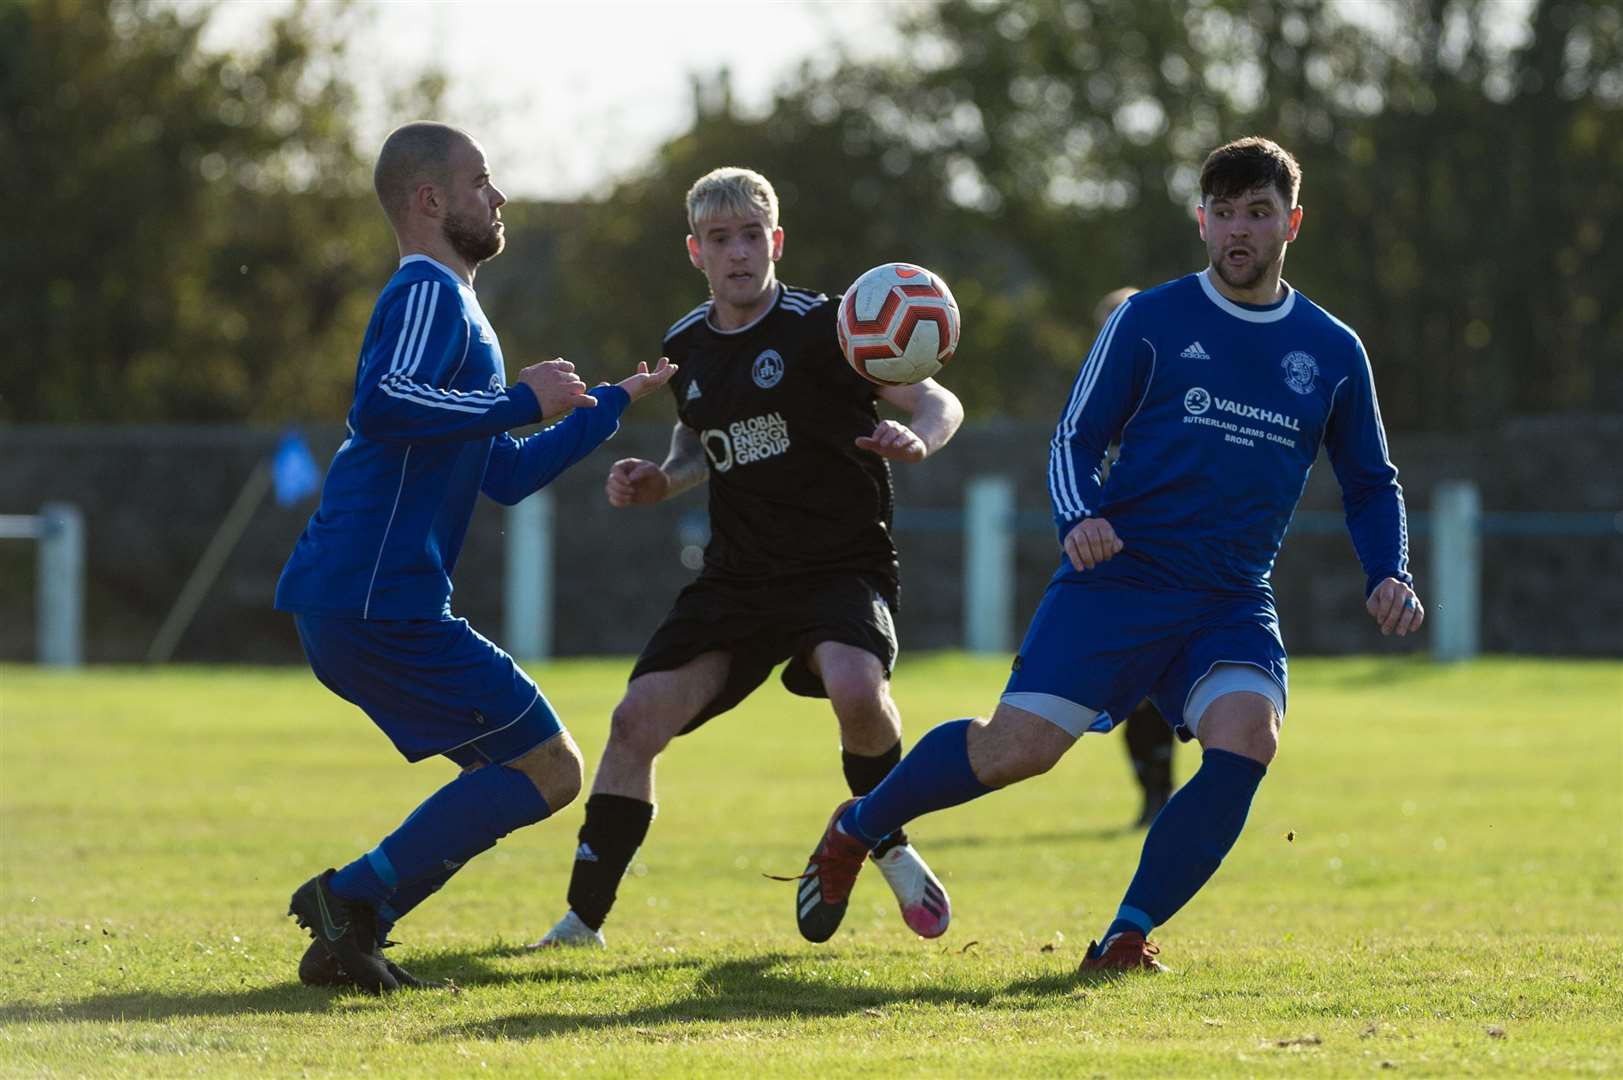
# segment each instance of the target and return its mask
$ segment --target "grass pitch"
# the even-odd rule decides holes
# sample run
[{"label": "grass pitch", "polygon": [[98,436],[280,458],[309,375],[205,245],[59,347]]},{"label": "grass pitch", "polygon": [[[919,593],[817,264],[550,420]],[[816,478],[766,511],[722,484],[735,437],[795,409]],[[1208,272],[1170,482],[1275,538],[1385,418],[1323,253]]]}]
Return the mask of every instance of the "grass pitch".
[{"label": "grass pitch", "polygon": [[[923,943],[905,930],[877,873],[863,875],[842,932],[826,947],[807,946],[794,931],[791,888],[760,875],[798,872],[842,789],[833,721],[824,704],[791,698],[774,684],[668,753],[660,764],[661,810],[608,925],[608,952],[535,955],[521,950],[561,915],[581,804],[484,855],[399,928],[397,958],[422,975],[456,980],[461,993],[406,993],[382,1000],[298,986],[293,968],[306,940],[283,914],[289,891],[313,872],[364,850],[451,773],[447,765],[404,766],[369,723],[300,670],[95,670],[74,674],[0,667],[0,1074],[23,1075],[774,1075],[1494,1075],[1623,1074],[1623,664],[1489,661],[1454,668],[1369,659],[1296,662],[1284,744],[1237,847],[1209,887],[1157,936],[1173,975],[1090,983],[1073,975],[1084,945],[1104,927],[1135,864],[1141,834],[1123,827],[1137,808],[1119,738],[1088,737],[1052,774],[922,821],[911,832],[952,893],[956,921],[943,940]],[[895,684],[910,739],[941,720],[991,707],[1005,663],[938,656],[905,661]],[[588,661],[533,670],[590,758],[596,758],[627,664]],[[1186,746],[1176,764],[1182,779],[1198,761]]]}]

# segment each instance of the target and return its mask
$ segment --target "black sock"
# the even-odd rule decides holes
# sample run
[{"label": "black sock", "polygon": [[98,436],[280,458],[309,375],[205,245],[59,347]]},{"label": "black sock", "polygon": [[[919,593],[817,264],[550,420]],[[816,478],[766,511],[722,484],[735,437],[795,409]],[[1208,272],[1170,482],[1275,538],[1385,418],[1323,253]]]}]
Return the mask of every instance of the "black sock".
[{"label": "black sock", "polygon": [[578,835],[579,842],[567,897],[571,908],[580,919],[595,930],[600,929],[615,901],[618,886],[636,852],[646,837],[654,810],[652,803],[619,795],[595,794],[587,800],[585,821]]},{"label": "black sock", "polygon": [[1173,734],[1154,707],[1143,703],[1131,713],[1124,725],[1126,744],[1138,782],[1147,795],[1156,796],[1163,800],[1170,794],[1172,786],[1172,764]]},{"label": "black sock", "polygon": [[[881,782],[900,761],[902,756],[901,745],[900,740],[886,751],[874,756],[856,755],[842,749],[842,768],[851,793],[859,797],[868,794]],[[900,828],[881,840],[873,852],[874,857],[881,857],[892,848],[909,842],[905,830]]]}]

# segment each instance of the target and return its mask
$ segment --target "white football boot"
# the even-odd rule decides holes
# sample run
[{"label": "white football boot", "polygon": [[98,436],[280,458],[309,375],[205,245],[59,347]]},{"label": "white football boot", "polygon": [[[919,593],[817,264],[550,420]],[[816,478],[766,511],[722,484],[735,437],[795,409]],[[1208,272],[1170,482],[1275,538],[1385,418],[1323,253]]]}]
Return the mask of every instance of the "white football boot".
[{"label": "white football boot", "polygon": [[910,844],[899,844],[874,861],[898,900],[904,921],[918,935],[927,939],[941,936],[948,928],[951,917],[950,901],[942,884]]},{"label": "white football boot", "polygon": [[530,949],[563,948],[606,948],[606,941],[601,931],[593,929],[571,910],[538,941],[526,947]]}]

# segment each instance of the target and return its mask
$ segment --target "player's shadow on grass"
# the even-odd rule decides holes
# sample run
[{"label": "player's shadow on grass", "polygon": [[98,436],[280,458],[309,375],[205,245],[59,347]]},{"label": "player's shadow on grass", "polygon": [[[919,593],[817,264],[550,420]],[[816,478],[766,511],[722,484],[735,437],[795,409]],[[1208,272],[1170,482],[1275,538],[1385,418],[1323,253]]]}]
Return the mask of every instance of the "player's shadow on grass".
[{"label": "player's shadow on grass", "polygon": [[[373,1000],[354,990],[302,986],[294,976],[297,955],[285,957],[287,979],[275,985],[234,991],[201,991],[193,993],[134,989],[96,994],[72,1001],[47,1004],[0,1004],[0,1027],[12,1023],[61,1023],[142,1020],[161,1021],[181,1017],[229,1016],[259,1013],[325,1013],[341,1007],[340,1003],[358,1000],[363,1008]],[[421,965],[408,959],[415,974],[434,980],[451,980],[461,985],[548,979],[547,972],[514,973],[495,969],[484,961],[488,957],[520,954],[524,950],[496,944],[467,951],[426,951]],[[424,991],[430,995],[448,991]]]},{"label": "player's shadow on grass", "polygon": [[75,1022],[134,1021],[159,1021],[182,1017],[230,1016],[259,1013],[317,1013],[331,1011],[339,997],[338,991],[310,989],[290,979],[287,983],[236,992],[212,991],[193,993],[133,990],[99,994],[68,1002],[44,1005],[0,1004],[0,1026],[16,1023],[46,1024]]},{"label": "player's shadow on grass", "polygon": [[[57,1023],[123,1021],[162,1021],[182,1017],[230,1016],[261,1013],[324,1013],[346,1006],[341,1003],[358,1001],[364,1009],[374,1000],[353,990],[302,986],[293,976],[291,960],[287,980],[276,985],[236,991],[202,991],[194,993],[137,989],[96,994],[73,1001],[47,1004],[0,1004],[0,1026],[16,1023]],[[610,971],[543,968],[516,972],[491,965],[489,959],[527,955],[523,948],[497,944],[469,950],[424,951],[417,959],[407,958],[413,973],[431,980],[450,982],[459,987],[522,983],[575,983],[700,967],[706,963],[704,957],[673,957],[665,961],[614,968]],[[450,989],[408,993],[411,999],[452,998]]]},{"label": "player's shadow on grass", "polygon": [[889,1006],[946,1005],[983,1007],[1006,1000],[1063,995],[1089,984],[1071,968],[1017,981],[996,988],[969,990],[948,985],[849,987],[828,979],[808,978],[792,969],[804,966],[804,954],[775,953],[718,961],[701,957],[681,957],[606,971],[547,968],[519,977],[554,983],[635,979],[692,969],[691,985],[678,1000],[610,1013],[551,1011],[552,998],[543,998],[537,1009],[473,1022],[461,1022],[433,1033],[431,1039],[476,1037],[500,1040],[526,1040],[607,1028],[636,1030],[657,1041],[667,1026],[698,1022],[729,1022],[839,1016],[865,1012],[881,1016]]},{"label": "player's shadow on grass", "polygon": [[[524,949],[499,944],[469,950],[427,951],[411,963],[412,972],[431,980],[450,980],[462,988],[530,983],[546,985],[545,1002],[568,1002],[569,986],[618,980],[646,981],[684,973],[691,986],[680,999],[627,1012],[599,1013],[535,1011],[447,1028],[442,1034],[474,1032],[493,1039],[527,1039],[605,1027],[636,1028],[697,1021],[732,1021],[844,1015],[863,1010],[881,1014],[888,1005],[915,1003],[984,1006],[1003,999],[1064,994],[1086,984],[1070,968],[985,990],[962,990],[946,986],[848,987],[793,971],[804,964],[807,955],[776,952],[719,962],[706,955],[683,955],[614,967],[548,965],[517,971],[490,961],[527,955]],[[373,1001],[352,991],[303,987],[292,979],[273,986],[231,991],[184,992],[131,990],[97,994],[66,1003],[0,1005],[0,1024],[161,1021],[182,1017],[233,1016],[260,1013],[303,1014],[328,1012],[357,1005],[366,1009]],[[405,992],[418,1001],[455,1000],[449,990]]]}]

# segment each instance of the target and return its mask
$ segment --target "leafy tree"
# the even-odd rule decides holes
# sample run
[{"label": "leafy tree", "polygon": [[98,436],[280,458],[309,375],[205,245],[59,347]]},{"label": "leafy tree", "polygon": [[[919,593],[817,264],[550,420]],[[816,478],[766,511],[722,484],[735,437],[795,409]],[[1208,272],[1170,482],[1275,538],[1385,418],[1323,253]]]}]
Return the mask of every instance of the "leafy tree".
[{"label": "leafy tree", "polygon": [[351,285],[358,276],[385,277],[390,262],[376,214],[364,197],[369,159],[357,149],[351,123],[355,94],[342,77],[343,15],[299,5],[273,24],[263,47],[250,55],[208,54],[198,43],[210,9],[148,5],[118,0],[37,0],[0,8],[0,175],[12,192],[26,192],[0,255],[7,287],[0,301],[12,351],[30,362],[11,366],[0,397],[0,417],[16,421],[264,418],[329,400],[353,377],[349,365],[326,363],[332,355],[353,355],[355,334],[368,316]]},{"label": "leafy tree", "polygon": [[[891,59],[794,74],[762,116],[741,113],[722,78],[695,84],[695,122],[599,203],[509,205],[510,252],[481,273],[480,286],[514,364],[563,352],[603,379],[654,353],[664,327],[705,295],[682,250],[684,190],[702,172],[724,163],[758,167],[779,186],[787,235],[786,280],[834,292],[881,260],[920,261],[948,278],[964,311],[965,340],[947,379],[976,413],[1049,417],[1093,335],[1090,313],[1099,295],[1122,284],[1149,285],[1202,264],[1192,218],[1199,160],[1216,143],[1252,130],[1275,136],[1303,159],[1308,220],[1287,276],[1363,332],[1378,372],[1387,422],[1395,429],[1490,428],[1512,412],[1623,408],[1623,309],[1605,291],[1623,275],[1623,12],[1610,0],[1534,0],[1524,15],[1489,0],[1429,0],[1377,6],[1315,0],[942,0],[900,8],[904,43]],[[374,147],[357,145],[345,52],[351,9],[301,4],[272,26],[262,48],[238,55],[210,55],[198,43],[210,9],[110,0],[32,0],[0,6],[0,176],[19,197],[0,260],[7,284],[0,310],[17,363],[0,376],[0,421],[250,419],[338,415],[347,401],[355,346],[393,253],[366,181]],[[444,80],[432,74],[399,92],[400,115],[433,115]]]},{"label": "leafy tree", "polygon": [[1003,288],[1007,264],[1024,258],[1002,238],[988,233],[977,212],[950,202],[944,161],[892,138],[874,114],[835,99],[802,75],[799,91],[787,92],[760,118],[740,115],[722,79],[695,85],[696,119],[688,132],[664,145],[641,173],[622,182],[600,203],[509,208],[509,251],[480,272],[481,293],[501,316],[504,346],[511,359],[564,352],[602,379],[655,351],[667,326],[706,297],[703,276],[689,264],[684,247],[686,190],[705,171],[726,164],[754,167],[772,180],[780,198],[787,247],[779,276],[792,283],[836,294],[864,270],[884,261],[912,261],[940,271],[952,286],[970,330],[947,378],[983,414],[1019,409],[1041,373],[1028,366],[1036,355],[1075,356],[1087,340],[1061,310],[1050,310],[1042,292]]},{"label": "leafy tree", "polygon": [[[1188,271],[1204,259],[1190,219],[1198,164],[1210,146],[1254,130],[1277,137],[1304,161],[1309,218],[1288,275],[1363,331],[1378,371],[1388,423],[1399,428],[1487,427],[1512,412],[1620,407],[1623,315],[1600,294],[1618,276],[1623,131],[1623,13],[1600,0],[1537,0],[1525,24],[1490,0],[1442,0],[1380,7],[1385,24],[1352,21],[1360,9],[1323,0],[1151,0],[945,0],[909,9],[904,55],[936,59],[916,68],[853,67],[801,93],[886,121],[887,137],[935,157],[950,183],[945,194],[1022,252],[993,291],[1018,295],[1025,271],[1048,301],[1068,301],[1076,323],[1092,298],[1120,283],[1146,284]],[[1073,368],[1076,357],[1043,357]]]}]

